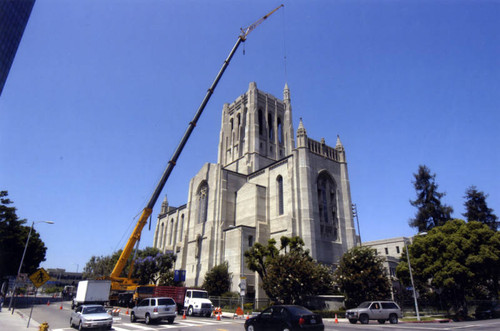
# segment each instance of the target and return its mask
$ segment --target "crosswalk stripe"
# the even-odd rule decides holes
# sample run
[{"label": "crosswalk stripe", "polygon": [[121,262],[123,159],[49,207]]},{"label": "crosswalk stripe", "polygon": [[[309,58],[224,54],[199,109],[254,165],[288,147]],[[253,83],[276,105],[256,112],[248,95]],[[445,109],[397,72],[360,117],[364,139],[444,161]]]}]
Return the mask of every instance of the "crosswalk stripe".
[{"label": "crosswalk stripe", "polygon": [[179,320],[174,322],[174,324],[164,324],[158,325],[154,328],[141,325],[142,324],[130,323],[122,323],[118,324],[123,327],[117,327],[115,323],[112,328],[117,331],[130,331],[134,329],[145,330],[143,331],[164,330],[174,328],[196,327],[203,326],[222,324],[231,324],[231,321],[199,321],[189,320],[187,321],[183,320]]},{"label": "crosswalk stripe", "polygon": [[130,331],[130,329],[126,329],[118,327],[114,325],[113,326],[113,330],[120,331]]},{"label": "crosswalk stripe", "polygon": [[131,323],[123,323],[121,324],[126,324],[128,326],[139,329],[144,330],[155,330],[155,328],[147,327],[139,324]]},{"label": "crosswalk stripe", "polygon": [[[197,323],[207,325],[217,324],[218,321],[209,321],[195,320],[189,319],[191,320],[183,320],[182,322],[193,323]],[[181,322],[182,321],[178,321],[180,324]]]}]

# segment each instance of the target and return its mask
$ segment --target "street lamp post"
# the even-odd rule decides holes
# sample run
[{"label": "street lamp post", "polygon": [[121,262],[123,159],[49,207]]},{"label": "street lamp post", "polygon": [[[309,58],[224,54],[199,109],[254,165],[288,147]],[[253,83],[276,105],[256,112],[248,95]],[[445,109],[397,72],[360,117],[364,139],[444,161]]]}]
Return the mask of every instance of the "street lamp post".
[{"label": "street lamp post", "polygon": [[352,208],[353,216],[356,217],[357,225],[358,229],[359,243],[361,247],[362,245],[361,236],[360,232],[359,221],[358,215],[357,206],[356,204],[352,204]]},{"label": "street lamp post", "polygon": [[[420,317],[419,312],[417,298],[416,293],[412,271],[409,254],[408,249],[407,241],[405,239],[404,241],[407,257],[408,266],[409,268],[410,278],[412,286],[414,301],[415,308],[416,312],[417,320],[420,321]],[[417,236],[421,235],[425,235],[428,233],[424,232],[421,232],[423,233],[418,233]]]},{"label": "street lamp post", "polygon": [[407,257],[408,266],[409,268],[410,278],[412,286],[413,293],[414,299],[414,303],[416,312],[417,320],[420,321],[420,317],[419,313],[417,300],[415,287],[411,268],[410,259],[408,251],[408,246],[406,240],[404,241]]},{"label": "street lamp post", "polygon": [[[28,245],[33,228],[35,223],[41,223],[54,224],[54,222],[50,221],[43,221],[35,222],[33,221],[27,238],[22,257],[18,270],[18,272],[16,278],[14,282],[14,286],[12,294],[10,299],[9,304],[8,310],[11,310],[12,303],[14,298],[15,298],[15,294],[17,286],[17,279],[19,278],[24,260]],[[14,309],[13,308],[12,311],[12,315],[14,311]]]}]

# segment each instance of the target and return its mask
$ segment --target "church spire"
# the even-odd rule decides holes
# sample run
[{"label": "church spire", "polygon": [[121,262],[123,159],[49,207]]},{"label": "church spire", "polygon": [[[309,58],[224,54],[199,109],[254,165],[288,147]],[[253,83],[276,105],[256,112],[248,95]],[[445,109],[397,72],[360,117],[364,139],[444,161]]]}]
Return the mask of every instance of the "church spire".
[{"label": "church spire", "polygon": [[285,144],[285,154],[290,155],[295,147],[294,132],[293,128],[292,113],[291,101],[290,96],[290,91],[287,83],[285,83],[283,94],[283,100],[285,107],[284,122]]},{"label": "church spire", "polygon": [[337,139],[335,148],[338,150],[343,150],[344,148],[340,140],[339,134],[338,136],[337,134]]},{"label": "church spire", "polygon": [[304,147],[308,146],[307,145],[307,134],[303,124],[302,118],[300,118],[299,126],[297,132],[297,148]]},{"label": "church spire", "polygon": [[285,102],[289,102],[291,101],[290,98],[290,91],[287,83],[285,83],[285,85],[283,95],[283,99]]},{"label": "church spire", "polygon": [[337,139],[335,149],[337,150],[338,156],[340,162],[345,162],[345,150],[343,145],[340,139],[339,135],[337,135]]},{"label": "church spire", "polygon": [[164,199],[161,205],[161,210],[160,214],[163,215],[167,213],[168,208],[169,204],[168,203],[167,196],[165,195]]}]

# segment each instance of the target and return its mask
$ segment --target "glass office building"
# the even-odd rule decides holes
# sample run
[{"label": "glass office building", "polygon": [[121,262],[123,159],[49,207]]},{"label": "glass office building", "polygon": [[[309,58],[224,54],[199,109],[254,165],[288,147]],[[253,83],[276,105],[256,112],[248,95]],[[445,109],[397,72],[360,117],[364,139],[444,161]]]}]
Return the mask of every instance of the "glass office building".
[{"label": "glass office building", "polygon": [[0,96],[2,92],[9,72],[29,18],[35,2],[35,0],[0,0]]}]

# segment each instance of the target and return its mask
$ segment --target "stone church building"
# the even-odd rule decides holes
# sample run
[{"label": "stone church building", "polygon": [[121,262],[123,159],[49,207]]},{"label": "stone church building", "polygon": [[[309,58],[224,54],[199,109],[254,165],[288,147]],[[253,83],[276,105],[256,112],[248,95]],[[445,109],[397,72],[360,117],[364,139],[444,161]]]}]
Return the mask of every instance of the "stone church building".
[{"label": "stone church building", "polygon": [[326,145],[324,139],[317,141],[309,138],[301,119],[295,138],[293,126],[291,101],[289,88],[285,84],[283,101],[258,89],[256,83],[251,82],[247,91],[232,103],[223,105],[217,164],[206,163],[191,180],[187,204],[176,208],[169,206],[165,197],[157,222],[153,246],[163,251],[173,251],[177,256],[175,269],[186,270],[186,286],[201,286],[206,272],[227,260],[233,278],[231,291],[239,291],[240,277],[246,277],[247,293],[258,298],[265,297],[259,285],[260,280],[257,274],[246,268],[242,254],[256,242],[266,244],[269,238],[275,238],[279,246],[281,236],[301,236],[314,259],[334,267],[344,252],[357,244],[351,205],[350,187],[344,147],[338,137],[334,148]]}]

